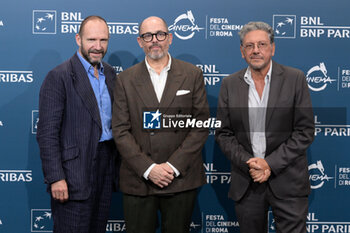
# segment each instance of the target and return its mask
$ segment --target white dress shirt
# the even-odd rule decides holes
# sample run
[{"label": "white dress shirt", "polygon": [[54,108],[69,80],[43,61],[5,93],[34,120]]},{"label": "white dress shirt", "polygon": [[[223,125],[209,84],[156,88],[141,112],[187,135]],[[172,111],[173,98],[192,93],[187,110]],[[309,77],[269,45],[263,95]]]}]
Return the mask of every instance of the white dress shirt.
[{"label": "white dress shirt", "polygon": [[265,158],[266,146],[265,126],[266,118],[266,111],[268,102],[270,86],[271,79],[272,65],[272,61],[271,61],[269,70],[264,80],[265,84],[261,99],[256,89],[253,79],[252,79],[250,67],[246,70],[244,77],[245,82],[249,85],[248,101],[249,115],[250,138],[251,140],[253,153],[254,157]]},{"label": "white dress shirt", "polygon": [[161,100],[161,99],[165,86],[167,79],[168,71],[170,70],[171,64],[171,57],[169,53],[168,55],[169,59],[168,63],[159,74],[148,64],[146,57],[145,60],[146,66],[148,71],[154,88],[158,101],[159,103]]},{"label": "white dress shirt", "polygon": [[[158,101],[159,103],[161,100],[162,96],[165,86],[167,79],[168,71],[170,70],[171,64],[171,57],[169,53],[168,54],[169,59],[168,63],[159,74],[151,67],[147,61],[147,56],[145,59],[146,66],[150,76]],[[144,178],[148,180],[148,177],[150,172],[156,164],[154,162],[145,172],[143,175]],[[180,173],[173,165],[168,162],[166,163],[174,170],[175,174],[176,177],[180,175]]]}]

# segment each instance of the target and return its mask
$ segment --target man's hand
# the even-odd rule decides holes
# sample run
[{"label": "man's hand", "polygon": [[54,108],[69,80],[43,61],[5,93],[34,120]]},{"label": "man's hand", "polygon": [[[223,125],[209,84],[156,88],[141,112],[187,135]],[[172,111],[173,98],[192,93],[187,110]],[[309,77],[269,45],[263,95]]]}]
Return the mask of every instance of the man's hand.
[{"label": "man's hand", "polygon": [[256,182],[262,183],[266,181],[267,181],[271,174],[271,171],[267,169],[265,170],[258,170],[253,168],[249,170],[251,176],[255,183]]},{"label": "man's hand", "polygon": [[271,170],[269,166],[265,160],[261,158],[252,158],[248,160],[247,163],[250,169],[249,171],[251,176],[255,183],[256,182],[262,183],[267,181],[271,174]]},{"label": "man's hand", "polygon": [[174,172],[168,164],[164,163],[160,164],[158,164],[154,166],[149,174],[148,178],[155,184],[161,188],[162,188],[169,185],[172,181],[174,178]]},{"label": "man's hand", "polygon": [[58,200],[63,203],[63,202],[67,201],[69,197],[68,194],[68,188],[67,184],[65,180],[62,180],[55,182],[51,184],[51,192],[53,199]]}]

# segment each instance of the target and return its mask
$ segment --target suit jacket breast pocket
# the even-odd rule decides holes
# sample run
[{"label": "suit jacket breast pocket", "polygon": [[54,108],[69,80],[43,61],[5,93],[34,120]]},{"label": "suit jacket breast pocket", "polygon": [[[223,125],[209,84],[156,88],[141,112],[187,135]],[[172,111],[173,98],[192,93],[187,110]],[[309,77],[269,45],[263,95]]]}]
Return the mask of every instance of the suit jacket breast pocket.
[{"label": "suit jacket breast pocket", "polygon": [[175,105],[173,106],[187,106],[191,107],[192,105],[192,93],[189,93],[181,95],[176,95],[175,98],[175,102],[174,100]]}]

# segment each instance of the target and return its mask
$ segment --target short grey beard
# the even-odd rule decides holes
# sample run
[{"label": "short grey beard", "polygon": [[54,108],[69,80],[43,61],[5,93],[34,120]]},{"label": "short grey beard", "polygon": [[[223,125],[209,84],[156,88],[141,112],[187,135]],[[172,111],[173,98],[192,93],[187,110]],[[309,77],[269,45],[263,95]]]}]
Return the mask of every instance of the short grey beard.
[{"label": "short grey beard", "polygon": [[154,60],[158,60],[164,57],[165,55],[165,53],[161,53],[157,55],[152,55],[152,53],[148,53],[147,56]]}]

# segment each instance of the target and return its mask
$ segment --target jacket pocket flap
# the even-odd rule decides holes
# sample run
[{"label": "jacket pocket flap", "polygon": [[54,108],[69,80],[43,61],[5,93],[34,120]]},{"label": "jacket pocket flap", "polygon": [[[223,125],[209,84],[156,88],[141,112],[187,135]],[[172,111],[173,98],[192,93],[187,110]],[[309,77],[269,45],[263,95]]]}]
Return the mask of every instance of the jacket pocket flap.
[{"label": "jacket pocket flap", "polygon": [[79,153],[78,154],[79,150],[78,147],[73,147],[65,149],[62,152],[62,160],[63,162],[66,161],[74,159],[78,157]]}]

